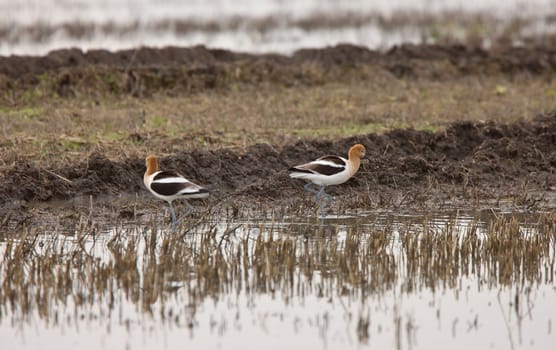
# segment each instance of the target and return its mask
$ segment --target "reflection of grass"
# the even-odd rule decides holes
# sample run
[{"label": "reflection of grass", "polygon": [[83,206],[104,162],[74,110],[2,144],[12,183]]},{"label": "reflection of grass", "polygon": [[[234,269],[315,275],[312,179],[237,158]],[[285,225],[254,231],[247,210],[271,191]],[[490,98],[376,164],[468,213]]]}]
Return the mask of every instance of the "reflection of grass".
[{"label": "reflection of grass", "polygon": [[[70,211],[60,218],[72,223],[72,236],[67,237],[49,229],[23,226],[4,239],[0,263],[0,274],[3,278],[0,293],[0,306],[12,322],[24,322],[31,315],[36,315],[46,324],[58,326],[73,315],[87,314],[91,309],[101,309],[98,322],[109,322],[118,312],[123,301],[134,304],[137,313],[182,316],[183,304],[167,302],[173,298],[188,301],[188,308],[195,309],[207,300],[217,303],[242,295],[254,295],[281,298],[287,304],[297,299],[322,298],[324,292],[331,303],[340,295],[353,302],[379,299],[391,292],[418,296],[445,291],[458,294],[465,292],[471,304],[475,295],[462,287],[475,280],[480,281],[479,291],[493,292],[503,288],[527,291],[530,286],[552,285],[555,220],[554,214],[543,214],[532,218],[535,225],[527,225],[514,215],[492,217],[485,225],[483,217],[467,221],[464,230],[458,224],[456,216],[446,218],[444,223],[413,218],[401,225],[376,226],[353,219],[340,225],[319,225],[304,219],[292,225],[267,226],[238,224],[221,229],[213,225],[215,220],[202,218],[190,227],[182,222],[176,232],[154,221],[139,228],[109,224],[112,229],[103,234],[98,222],[91,223],[91,217],[80,217]],[[58,317],[59,304],[72,303],[72,312],[62,318]],[[287,213],[301,210],[292,207],[277,212]],[[283,222],[283,217],[277,217],[275,222]]]}]

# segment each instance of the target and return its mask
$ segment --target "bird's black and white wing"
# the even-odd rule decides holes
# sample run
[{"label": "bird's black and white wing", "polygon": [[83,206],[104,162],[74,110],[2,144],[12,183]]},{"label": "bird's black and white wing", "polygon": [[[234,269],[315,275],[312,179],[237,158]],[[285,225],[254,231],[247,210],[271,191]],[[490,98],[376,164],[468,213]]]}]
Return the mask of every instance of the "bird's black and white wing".
[{"label": "bird's black and white wing", "polygon": [[174,171],[162,171],[155,174],[150,185],[151,189],[155,192],[163,196],[170,196],[194,198],[206,197],[209,194],[207,189],[192,182],[183,177],[182,175]]},{"label": "bird's black and white wing", "polygon": [[292,173],[289,175],[292,177],[303,177],[303,174],[308,174],[330,176],[337,174],[345,170],[347,166],[347,160],[338,156],[328,155],[317,159],[317,160],[301,165],[295,166],[289,169]]}]

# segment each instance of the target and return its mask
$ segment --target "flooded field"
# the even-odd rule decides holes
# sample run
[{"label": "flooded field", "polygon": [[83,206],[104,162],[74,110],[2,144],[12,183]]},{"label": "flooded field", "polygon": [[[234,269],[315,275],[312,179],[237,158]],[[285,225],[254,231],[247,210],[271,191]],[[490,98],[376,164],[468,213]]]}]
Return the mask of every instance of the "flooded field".
[{"label": "flooded field", "polygon": [[[162,1],[0,0],[0,187],[0,349],[116,349],[250,348],[365,349],[553,349],[556,342],[556,213],[556,6],[553,0],[517,1],[342,1]],[[343,156],[358,142],[367,150],[356,175],[343,184],[326,190],[335,198],[320,220],[315,197],[304,192],[303,181],[289,178],[287,168],[329,154]],[[147,154],[157,155],[162,170],[174,169],[211,192],[208,198],[195,200],[193,213],[172,230],[168,205],[150,195],[142,182]],[[187,209],[176,203],[179,218]]]},{"label": "flooded field", "polygon": [[262,219],[262,215],[227,217],[200,216],[180,224],[175,232],[156,215],[140,226],[125,222],[111,226],[95,224],[83,216],[74,230],[43,226],[26,227],[0,237],[0,337],[5,348],[33,349],[46,342],[57,349],[167,348],[202,347],[230,349],[264,347],[274,349],[306,346],[319,349],[366,348],[417,349],[468,349],[472,347],[499,349],[550,349],[555,340],[556,291],[555,286],[556,223],[554,213],[509,213],[489,211],[454,211],[405,215],[379,211],[330,215],[325,218],[280,216]]},{"label": "flooded field", "polygon": [[315,48],[346,43],[377,49],[385,49],[405,43],[429,43],[470,42],[490,46],[500,41],[523,42],[536,35],[553,35],[556,31],[554,16],[556,8],[553,0],[473,1],[445,0],[425,0],[371,1],[355,0],[339,2],[335,1],[253,0],[227,1],[218,0],[206,1],[191,0],[185,1],[168,0],[164,1],[145,0],[89,1],[28,0],[23,2],[0,0],[0,55],[20,54],[42,55],[52,50],[74,47],[84,50],[100,49],[119,50],[145,46],[151,47],[205,45],[209,47],[255,53],[272,52],[290,54],[299,49]]}]

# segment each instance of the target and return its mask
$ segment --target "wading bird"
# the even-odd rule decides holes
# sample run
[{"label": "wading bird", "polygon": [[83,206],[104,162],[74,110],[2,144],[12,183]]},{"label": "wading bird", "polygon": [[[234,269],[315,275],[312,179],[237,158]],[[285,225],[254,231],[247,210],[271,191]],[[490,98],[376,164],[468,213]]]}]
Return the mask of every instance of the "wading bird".
[{"label": "wading bird", "polygon": [[[316,199],[321,211],[321,216],[323,216],[323,206],[321,201],[323,194],[326,198],[327,204],[330,205],[332,197],[325,192],[325,186],[342,184],[351,178],[358,170],[360,166],[361,158],[365,156],[365,147],[360,144],[356,144],[349,149],[348,155],[348,159],[339,156],[327,155],[305,164],[295,166],[290,168],[290,177],[303,179],[311,181],[304,186],[305,190],[316,194]],[[312,188],[312,184],[320,186],[319,190]]]},{"label": "wading bird", "polygon": [[193,209],[187,200],[191,198],[204,198],[208,196],[209,192],[207,189],[188,180],[174,170],[162,171],[158,171],[158,162],[155,156],[149,155],[146,159],[146,171],[143,178],[144,183],[148,190],[156,197],[167,201],[169,205],[172,218],[173,229],[175,229],[177,222],[176,216],[171,202],[177,199],[183,199],[188,208],[188,210],[185,216],[189,215]]}]

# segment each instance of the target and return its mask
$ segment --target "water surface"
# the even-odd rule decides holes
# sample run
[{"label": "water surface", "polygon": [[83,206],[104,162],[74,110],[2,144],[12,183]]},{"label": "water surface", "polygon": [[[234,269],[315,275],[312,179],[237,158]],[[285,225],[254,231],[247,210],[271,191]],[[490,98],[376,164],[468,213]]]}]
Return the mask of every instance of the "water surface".
[{"label": "water surface", "polygon": [[117,50],[145,46],[155,47],[204,45],[209,47],[260,53],[271,52],[290,54],[297,49],[349,43],[377,49],[385,49],[402,43],[441,42],[446,39],[466,41],[469,36],[483,37],[485,46],[500,36],[507,35],[518,41],[529,36],[555,33],[554,16],[555,2],[551,0],[471,1],[447,0],[348,1],[244,0],[235,1],[215,0],[208,1],[192,0],[140,0],[89,1],[79,0],[32,0],[22,1],[0,0],[0,55],[23,54],[44,54],[52,50],[74,47],[84,50],[95,49]]},{"label": "water surface", "polygon": [[0,295],[0,337],[3,348],[32,349],[46,343],[59,349],[81,349],[118,348],[137,349],[198,347],[219,348],[260,348],[279,349],[306,346],[319,349],[368,348],[425,349],[468,349],[472,347],[500,349],[550,349],[556,339],[553,328],[556,303],[554,281],[555,236],[553,214],[473,212],[455,211],[440,213],[363,213],[325,218],[235,219],[202,219],[181,224],[176,233],[154,223],[137,226],[125,224],[110,228],[84,226],[73,233],[34,228],[26,231],[27,238],[3,236],[0,246],[2,289]]}]

